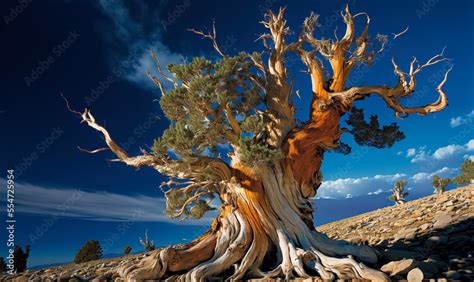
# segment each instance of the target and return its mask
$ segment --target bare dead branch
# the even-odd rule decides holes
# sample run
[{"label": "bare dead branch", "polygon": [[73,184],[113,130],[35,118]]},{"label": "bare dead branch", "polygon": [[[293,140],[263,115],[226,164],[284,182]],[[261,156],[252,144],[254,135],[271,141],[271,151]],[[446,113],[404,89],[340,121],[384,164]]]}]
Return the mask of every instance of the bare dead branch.
[{"label": "bare dead branch", "polygon": [[75,114],[79,116],[79,117],[83,114],[80,112],[76,111],[71,108],[68,101],[65,97],[62,92],[59,92],[60,95],[65,102],[66,106],[66,107],[70,112]]},{"label": "bare dead branch", "polygon": [[162,84],[160,80],[153,76],[148,72],[147,73],[146,72],[147,76],[147,77],[151,79],[154,83],[160,90],[160,91],[162,94],[163,95],[167,94],[166,93]]},{"label": "bare dead branch", "polygon": [[394,62],[395,72],[399,78],[399,83],[393,88],[384,85],[376,86],[359,86],[353,87],[345,91],[331,94],[332,98],[336,100],[340,103],[351,106],[354,101],[362,99],[367,96],[372,94],[376,94],[382,97],[386,103],[388,107],[394,110],[397,117],[402,119],[402,115],[416,114],[425,115],[429,113],[438,112],[444,109],[448,104],[447,96],[442,88],[447,81],[449,72],[452,70],[452,66],[447,70],[443,79],[436,89],[439,95],[437,100],[433,103],[422,106],[414,107],[410,107],[402,106],[400,102],[400,98],[407,97],[414,91],[415,83],[414,75],[415,71],[411,70],[409,74],[410,76],[410,80],[407,84],[405,77],[405,73],[401,72],[397,65]]},{"label": "bare dead branch", "polygon": [[[158,71],[161,75],[164,78],[172,83],[175,88],[178,88],[179,86],[175,80],[174,80],[164,73],[162,69],[158,59],[156,55],[152,49],[150,49],[150,52],[152,57],[154,61]],[[160,88],[160,89],[161,90],[163,87]],[[156,83],[154,80],[153,81]]]},{"label": "bare dead branch", "polygon": [[202,31],[195,30],[194,28],[188,29],[188,31],[190,31],[198,35],[202,36],[203,39],[209,39],[213,42],[213,46],[216,51],[223,57],[226,58],[227,56],[220,48],[217,42],[217,37],[215,24],[215,20],[213,20],[212,31],[212,33],[205,33]]},{"label": "bare dead branch", "polygon": [[[86,123],[91,127],[102,133],[108,148],[119,158],[111,161],[121,162],[134,167],[138,168],[146,166],[150,167],[165,175],[182,179],[194,179],[198,177],[205,168],[211,168],[214,173],[215,181],[221,181],[231,178],[232,170],[225,162],[219,159],[214,159],[207,157],[194,157],[186,162],[177,160],[172,160],[165,156],[161,157],[146,153],[140,156],[130,157],[125,150],[118,145],[111,137],[108,131],[102,126],[97,123],[94,117],[89,110],[86,109],[82,114],[82,122]],[[95,153],[106,150],[104,148],[90,151],[82,149],[84,151],[90,153]]]},{"label": "bare dead branch", "polygon": [[78,146],[76,147],[82,152],[88,153],[90,154],[94,154],[102,151],[109,150],[111,149],[107,148],[101,148],[93,150],[89,150],[81,148],[82,147]]},{"label": "bare dead branch", "polygon": [[400,36],[404,34],[409,30],[409,26],[407,26],[404,30],[398,33],[392,33],[393,37],[393,39],[396,39]]}]

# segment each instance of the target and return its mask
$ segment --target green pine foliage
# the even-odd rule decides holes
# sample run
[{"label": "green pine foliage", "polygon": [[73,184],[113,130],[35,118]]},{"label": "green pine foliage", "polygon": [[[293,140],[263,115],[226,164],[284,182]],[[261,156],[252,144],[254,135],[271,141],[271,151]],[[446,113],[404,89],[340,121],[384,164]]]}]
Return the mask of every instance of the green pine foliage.
[{"label": "green pine foliage", "polygon": [[353,128],[349,131],[353,134],[355,142],[360,145],[381,148],[391,147],[396,142],[403,140],[405,137],[404,133],[400,131],[397,123],[393,123],[389,125],[381,126],[376,115],[371,115],[368,123],[365,119],[364,110],[353,107],[349,113],[349,117],[345,122]]},{"label": "green pine foliage", "polygon": [[7,266],[5,261],[3,257],[0,257],[0,272],[6,272],[7,270]]},{"label": "green pine foliage", "polygon": [[90,240],[83,245],[76,255],[74,261],[76,263],[81,263],[93,260],[95,260],[99,259],[102,255],[102,249],[98,241],[96,240]]},{"label": "green pine foliage", "polygon": [[282,154],[280,150],[276,150],[270,147],[266,144],[258,142],[255,142],[255,138],[243,137],[239,139],[239,151],[238,151],[241,161],[251,166],[255,166],[261,163],[269,163],[275,160],[282,158]]},{"label": "green pine foliage", "polygon": [[216,209],[215,207],[211,207],[207,202],[207,201],[201,199],[195,202],[195,203],[189,210],[189,211],[185,214],[191,218],[198,219],[199,219],[203,217],[205,213],[211,210],[215,210]]},{"label": "green pine foliage", "polygon": [[123,251],[125,255],[129,255],[131,253],[132,249],[132,247],[128,245],[126,246],[125,246]]},{"label": "green pine foliage", "polygon": [[474,163],[471,159],[467,158],[463,162],[460,167],[460,175],[455,177],[453,180],[456,184],[461,185],[468,183],[474,179]]},{"label": "green pine foliage", "polygon": [[[389,200],[396,202],[400,201],[404,202],[406,197],[410,194],[409,193],[404,191],[405,190],[405,186],[409,183],[405,180],[398,180],[394,185],[392,189],[393,194],[388,197]],[[397,196],[398,194],[398,198]]]},{"label": "green pine foliage", "polygon": [[452,179],[448,178],[441,178],[437,175],[434,175],[432,180],[432,184],[434,188],[436,193],[440,194],[444,193],[445,190],[448,185],[453,182]]},{"label": "green pine foliage", "polygon": [[17,273],[23,272],[26,270],[27,266],[27,261],[29,256],[30,250],[30,246],[28,245],[27,244],[24,251],[21,246],[17,245],[14,250],[14,268]]},{"label": "green pine foliage", "polygon": [[[261,59],[257,53],[252,55],[242,52],[236,56],[223,58],[214,63],[202,58],[194,58],[190,64],[170,64],[167,68],[179,81],[178,86],[161,96],[160,105],[167,118],[171,121],[171,125],[160,138],[156,139],[152,148],[154,153],[158,155],[163,155],[171,151],[181,158],[185,159],[211,152],[217,152],[217,146],[229,143],[229,135],[236,135],[231,133],[229,121],[224,110],[229,109],[240,125],[243,134],[257,135],[264,130],[263,117],[256,112],[256,108],[263,105],[263,94],[255,81],[259,79],[251,69],[253,65],[251,55],[257,60]],[[242,136],[233,136],[238,141]]]}]

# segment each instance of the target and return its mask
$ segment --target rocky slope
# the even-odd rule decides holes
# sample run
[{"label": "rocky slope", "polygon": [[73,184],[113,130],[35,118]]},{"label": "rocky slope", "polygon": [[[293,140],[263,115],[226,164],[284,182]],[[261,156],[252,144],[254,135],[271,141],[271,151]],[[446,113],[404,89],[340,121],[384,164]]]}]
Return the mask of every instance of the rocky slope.
[{"label": "rocky slope", "polygon": [[446,192],[441,196],[430,196],[400,205],[389,207],[331,223],[316,228],[332,238],[346,240],[356,244],[367,244],[373,246],[379,252],[381,259],[381,270],[391,275],[394,280],[413,278],[422,276],[426,279],[435,278],[445,278],[449,280],[457,280],[474,281],[474,207],[472,203],[474,199],[474,184],[469,186]]},{"label": "rocky slope", "polygon": [[[441,196],[430,196],[401,205],[389,207],[331,223],[319,227],[316,229],[335,239],[350,241],[354,244],[367,244],[373,246],[380,256],[380,264],[373,266],[389,274],[394,281],[401,280],[417,281],[433,279],[440,281],[453,280],[474,281],[474,208],[472,204],[474,197],[474,184],[466,187],[447,192]],[[112,280],[111,270],[121,265],[140,260],[145,254],[93,261],[81,264],[72,264],[33,271],[29,271],[14,277],[0,275],[0,281],[101,281]]]}]

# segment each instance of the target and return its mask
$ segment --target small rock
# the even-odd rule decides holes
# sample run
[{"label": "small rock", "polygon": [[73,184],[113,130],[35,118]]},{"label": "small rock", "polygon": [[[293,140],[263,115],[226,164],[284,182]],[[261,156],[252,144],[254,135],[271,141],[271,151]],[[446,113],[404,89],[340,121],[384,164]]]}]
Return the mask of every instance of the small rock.
[{"label": "small rock", "polygon": [[453,201],[447,201],[445,204],[445,206],[449,207],[454,205]]},{"label": "small rock", "polygon": [[416,219],[412,218],[410,218],[408,219],[403,222],[405,226],[406,226],[410,225],[416,221]]},{"label": "small rock", "polygon": [[408,282],[420,282],[423,280],[424,276],[422,271],[418,268],[414,268],[408,272],[407,278]]},{"label": "small rock", "polygon": [[452,217],[446,214],[442,214],[436,217],[435,216],[435,221],[434,226],[433,224],[434,229],[441,229],[445,228],[450,225],[452,221]]},{"label": "small rock", "polygon": [[412,240],[416,238],[416,229],[407,229],[404,233],[404,238],[408,240]]},{"label": "small rock", "polygon": [[[424,213],[422,212],[423,211],[418,210],[414,211],[411,215],[413,218],[417,218],[422,217]],[[414,219],[413,223],[415,221]]]},{"label": "small rock", "polygon": [[444,236],[430,236],[425,243],[425,246],[428,248],[432,248],[438,245],[443,245],[447,243],[448,241],[448,237]]},{"label": "small rock", "polygon": [[411,270],[416,267],[417,267],[418,263],[416,260],[410,259],[403,259],[405,260],[393,261],[391,262],[382,266],[381,269],[384,272],[389,273],[391,277],[392,276],[400,274],[406,274]]},{"label": "small rock", "polygon": [[422,231],[425,231],[426,230],[430,227],[430,223],[426,223],[422,225],[418,228]]},{"label": "small rock", "polygon": [[445,273],[446,278],[449,279],[455,280],[460,278],[461,277],[460,273],[456,272],[458,271],[450,270]]}]

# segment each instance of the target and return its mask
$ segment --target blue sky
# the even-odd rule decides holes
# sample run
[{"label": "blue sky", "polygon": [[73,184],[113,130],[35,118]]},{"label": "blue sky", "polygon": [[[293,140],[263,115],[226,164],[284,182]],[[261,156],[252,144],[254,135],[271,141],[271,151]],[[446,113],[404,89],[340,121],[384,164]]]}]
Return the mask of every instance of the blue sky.
[{"label": "blue sky", "polygon": [[[140,147],[147,148],[168,125],[155,99],[159,98],[159,91],[146,79],[145,72],[155,70],[145,49],[153,48],[163,64],[188,61],[195,56],[217,57],[210,43],[187,31],[188,28],[207,29],[215,18],[220,45],[229,55],[239,51],[262,51],[261,43],[254,40],[265,30],[258,22],[262,19],[262,11],[287,6],[286,16],[291,29],[297,33],[305,17],[312,11],[319,13],[323,36],[331,37],[335,26],[342,33],[341,19],[337,14],[347,1],[195,1],[191,0],[165,1],[50,1],[21,4],[17,1],[2,2],[2,59],[7,68],[2,69],[0,112],[0,125],[4,132],[0,142],[1,170],[16,167],[17,183],[17,244],[31,244],[31,265],[71,261],[75,253],[86,240],[95,239],[100,241],[108,253],[120,253],[126,243],[140,251],[138,240],[148,226],[150,236],[160,245],[182,242],[196,237],[206,229],[211,216],[200,221],[186,221],[179,223],[164,216],[162,194],[158,187],[164,178],[150,169],[135,170],[121,164],[106,162],[107,154],[90,155],[79,152],[76,147],[97,148],[102,146],[102,140],[95,131],[83,125],[66,109],[59,95],[62,91],[75,109],[90,108],[99,121],[105,124],[115,139],[131,152],[138,154]],[[396,80],[390,60],[393,55],[400,67],[406,69],[413,55],[423,62],[447,47],[445,53],[454,67],[445,86],[450,106],[442,112],[427,116],[413,116],[398,121],[407,138],[388,149],[382,150],[356,146],[350,136],[343,136],[343,141],[355,146],[348,157],[333,153],[326,154],[323,166],[324,183],[318,193],[315,224],[320,224],[391,204],[385,199],[392,183],[399,179],[408,179],[411,199],[432,193],[430,179],[435,172],[447,177],[455,175],[462,159],[474,155],[473,40],[473,5],[471,1],[413,1],[396,1],[392,3],[351,0],[349,4],[353,12],[366,11],[371,17],[370,34],[393,34],[409,27],[408,32],[396,40],[390,40],[385,51],[371,69],[355,69],[351,80],[352,84],[371,85],[383,83],[394,85]],[[434,101],[437,96],[435,89],[449,65],[440,64],[422,71],[415,96],[418,104]],[[304,65],[289,57],[291,76],[302,97],[295,101],[299,120],[307,116],[310,86],[309,78],[302,71]],[[376,96],[357,103],[369,113],[379,114],[381,123],[395,122],[394,114]],[[0,256],[5,254],[6,248],[3,243],[0,248]],[[5,188],[5,177],[0,177],[1,186]],[[6,239],[6,233],[2,229],[0,236]],[[6,193],[2,187],[2,202]]]}]

